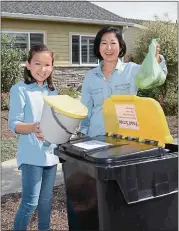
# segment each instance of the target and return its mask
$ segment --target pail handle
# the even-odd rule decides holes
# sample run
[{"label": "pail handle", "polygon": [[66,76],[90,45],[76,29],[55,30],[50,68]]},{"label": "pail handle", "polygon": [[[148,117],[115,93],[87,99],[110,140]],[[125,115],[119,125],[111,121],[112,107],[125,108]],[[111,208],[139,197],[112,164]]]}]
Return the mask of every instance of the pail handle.
[{"label": "pail handle", "polygon": [[67,130],[67,129],[58,119],[55,113],[55,111],[51,106],[51,111],[54,118],[57,123],[62,129],[66,131],[66,133],[70,134],[70,135],[74,134]]}]

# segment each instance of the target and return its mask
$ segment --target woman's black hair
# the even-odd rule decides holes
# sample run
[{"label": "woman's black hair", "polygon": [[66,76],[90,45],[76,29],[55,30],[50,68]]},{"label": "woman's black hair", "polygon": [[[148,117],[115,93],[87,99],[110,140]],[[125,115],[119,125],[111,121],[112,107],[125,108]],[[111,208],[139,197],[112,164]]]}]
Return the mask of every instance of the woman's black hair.
[{"label": "woman's black hair", "polygon": [[120,29],[116,27],[108,26],[103,27],[100,31],[99,30],[95,38],[94,43],[94,53],[96,57],[100,60],[104,60],[103,59],[101,55],[99,50],[100,44],[102,37],[105,33],[114,33],[116,35],[116,39],[117,38],[121,49],[119,53],[118,57],[121,58],[126,54],[126,45],[123,39]]},{"label": "woman's black hair", "polygon": [[[30,50],[28,54],[28,58],[27,59],[28,63],[30,63],[32,58],[35,53],[40,52],[46,51],[49,52],[52,58],[52,66],[54,62],[54,56],[53,52],[49,50],[47,46],[43,44],[39,44],[41,45],[34,45]],[[37,82],[33,77],[31,74],[30,70],[27,69],[27,67],[24,68],[24,73],[23,78],[24,76],[24,82],[27,84],[29,84]],[[53,85],[53,80],[52,82],[53,75],[53,71],[47,79],[48,88],[52,91],[56,90],[55,89]]]}]

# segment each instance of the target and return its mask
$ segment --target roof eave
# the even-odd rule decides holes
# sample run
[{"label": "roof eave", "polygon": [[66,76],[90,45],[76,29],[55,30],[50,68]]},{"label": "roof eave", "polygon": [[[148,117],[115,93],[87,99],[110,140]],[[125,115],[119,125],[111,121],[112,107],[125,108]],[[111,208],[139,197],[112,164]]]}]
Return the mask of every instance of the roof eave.
[{"label": "roof eave", "polygon": [[134,23],[134,27],[142,29],[146,29],[146,27],[145,26]]},{"label": "roof eave", "polygon": [[122,26],[134,26],[134,23],[122,22],[114,21],[90,19],[79,18],[63,17],[56,16],[40,15],[29,14],[15,13],[1,12],[1,17],[8,18],[25,19],[35,20],[52,21],[70,22],[77,23],[97,24],[107,25]]}]

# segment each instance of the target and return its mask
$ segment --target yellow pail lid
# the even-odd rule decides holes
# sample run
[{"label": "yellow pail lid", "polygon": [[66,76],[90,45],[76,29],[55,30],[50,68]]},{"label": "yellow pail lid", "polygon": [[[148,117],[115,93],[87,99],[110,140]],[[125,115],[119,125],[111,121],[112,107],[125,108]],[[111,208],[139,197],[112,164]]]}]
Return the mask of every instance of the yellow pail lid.
[{"label": "yellow pail lid", "polygon": [[82,119],[86,117],[88,112],[88,111],[87,107],[80,102],[80,100],[75,99],[67,95],[54,95],[52,96],[45,96],[44,98],[44,102],[50,106],[51,107],[52,107],[58,112],[69,117],[73,118]]}]

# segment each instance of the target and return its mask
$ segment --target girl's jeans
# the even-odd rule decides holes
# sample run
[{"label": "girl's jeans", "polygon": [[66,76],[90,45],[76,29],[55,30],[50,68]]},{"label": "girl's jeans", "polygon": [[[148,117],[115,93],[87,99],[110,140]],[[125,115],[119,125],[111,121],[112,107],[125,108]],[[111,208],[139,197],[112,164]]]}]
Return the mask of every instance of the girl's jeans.
[{"label": "girl's jeans", "polygon": [[37,206],[38,218],[38,230],[50,230],[50,220],[52,201],[52,192],[55,181],[56,175],[57,165],[52,166],[48,167],[42,167],[25,164],[21,164],[22,178],[22,199],[15,217],[14,224],[14,231],[21,230],[26,230],[29,223],[31,217]]}]

